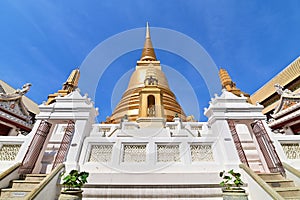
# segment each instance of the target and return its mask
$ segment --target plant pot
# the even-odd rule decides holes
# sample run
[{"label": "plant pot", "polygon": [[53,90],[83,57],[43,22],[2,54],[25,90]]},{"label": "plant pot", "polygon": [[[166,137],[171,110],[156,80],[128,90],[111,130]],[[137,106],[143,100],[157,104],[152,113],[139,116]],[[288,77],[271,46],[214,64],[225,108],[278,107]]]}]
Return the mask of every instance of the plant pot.
[{"label": "plant pot", "polygon": [[80,190],[69,190],[61,191],[61,196],[60,194],[59,200],[81,200],[82,198],[82,196],[83,190],[79,189]]},{"label": "plant pot", "polygon": [[226,189],[228,188],[224,188],[222,189],[223,195],[223,200],[248,200],[248,198],[246,193],[244,189],[240,188],[234,188]]}]

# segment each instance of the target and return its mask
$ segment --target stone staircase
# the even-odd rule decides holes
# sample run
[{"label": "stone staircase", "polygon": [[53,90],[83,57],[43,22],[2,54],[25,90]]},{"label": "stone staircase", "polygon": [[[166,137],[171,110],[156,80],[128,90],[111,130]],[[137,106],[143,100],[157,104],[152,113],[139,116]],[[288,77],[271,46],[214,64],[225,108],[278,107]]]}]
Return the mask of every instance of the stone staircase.
[{"label": "stone staircase", "polygon": [[27,174],[25,177],[25,179],[13,180],[10,188],[6,188],[2,189],[1,190],[0,200],[11,200],[24,199],[25,196],[31,192],[34,188],[38,187],[41,181],[45,178],[47,174]]},{"label": "stone staircase", "polygon": [[257,151],[256,146],[253,141],[254,140],[241,140],[241,143],[246,157],[250,168],[254,171],[257,172],[263,172],[265,171],[263,167],[263,165]]},{"label": "stone staircase", "polygon": [[108,172],[94,173],[90,173],[89,182],[83,186],[83,200],[110,199],[189,199],[212,200],[222,200],[222,189],[219,183],[219,172],[215,172],[206,172],[202,173],[194,172],[189,173],[175,172],[170,172],[166,173],[164,172],[142,173],[112,173]]},{"label": "stone staircase", "polygon": [[280,195],[284,198],[287,199],[300,199],[300,187],[295,186],[293,180],[289,180],[284,177],[279,173],[258,173],[258,177],[259,176],[268,184]]},{"label": "stone staircase", "polygon": [[41,161],[42,167],[40,171],[40,173],[47,173],[51,172],[54,160],[57,154],[59,148],[60,142],[50,141],[49,142],[43,156]]},{"label": "stone staircase", "polygon": [[262,162],[259,156],[260,153],[259,152],[258,148],[254,142],[253,135],[252,137],[248,129],[245,125],[241,124],[238,127],[238,125],[234,128],[236,128],[236,132],[238,136],[244,152],[248,163],[250,168],[255,172],[259,173],[260,172],[265,172]]},{"label": "stone staircase", "polygon": [[237,133],[239,137],[242,147],[248,162],[249,166],[253,171],[258,172],[265,172],[263,165],[259,156],[259,151],[256,146],[251,135],[248,130],[249,129],[245,129],[245,127],[239,127],[241,128],[237,128]]},{"label": "stone staircase", "polygon": [[122,185],[112,185],[90,184],[86,184],[83,188],[83,200],[110,199],[171,199],[189,199],[212,200],[222,200],[222,191],[219,184],[194,184],[186,185],[188,184],[180,185],[169,184],[157,185],[128,185],[130,184]]}]

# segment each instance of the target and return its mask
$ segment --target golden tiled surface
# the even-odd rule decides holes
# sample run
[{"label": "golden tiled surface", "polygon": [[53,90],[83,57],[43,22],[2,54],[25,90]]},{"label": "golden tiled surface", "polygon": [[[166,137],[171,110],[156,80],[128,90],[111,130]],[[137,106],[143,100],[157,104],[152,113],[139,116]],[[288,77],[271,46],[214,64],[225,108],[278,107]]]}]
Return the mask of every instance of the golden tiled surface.
[{"label": "golden tiled surface", "polygon": [[[276,76],[273,78],[258,90],[253,94],[252,94],[250,98],[254,105],[257,102],[261,102],[266,99],[273,94],[277,92],[274,86],[276,83],[279,84],[284,87],[285,86],[300,76],[300,57],[296,59],[283,70]],[[271,110],[271,108],[265,108],[265,111]],[[272,104],[271,107],[273,108],[277,105],[273,104],[275,105]]]}]

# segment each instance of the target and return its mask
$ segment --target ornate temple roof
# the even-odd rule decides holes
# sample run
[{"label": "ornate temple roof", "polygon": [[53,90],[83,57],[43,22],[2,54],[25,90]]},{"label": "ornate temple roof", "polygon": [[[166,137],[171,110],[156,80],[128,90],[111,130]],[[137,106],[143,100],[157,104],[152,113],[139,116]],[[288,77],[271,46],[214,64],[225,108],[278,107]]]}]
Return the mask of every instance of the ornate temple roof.
[{"label": "ornate temple roof", "polygon": [[[37,104],[27,97],[23,95],[22,100],[24,104],[28,110],[29,111],[35,114],[38,114],[40,112]],[[5,94],[10,93],[14,93],[16,90],[8,84],[2,80],[0,80],[0,93],[4,93]]]},{"label": "ornate temple roof", "polygon": [[29,112],[28,108],[24,105],[23,100],[24,95],[29,91],[31,85],[32,84],[28,83],[23,85],[22,89],[18,89],[16,90],[12,89],[13,92],[9,92],[3,88],[7,86],[8,85],[1,84],[2,86],[4,85],[4,87],[2,87],[3,92],[0,92],[0,119],[1,121],[6,123],[11,124],[22,130],[27,131],[27,132],[31,130],[33,126],[32,116]]},{"label": "ornate temple roof", "polygon": [[284,126],[284,125],[297,120],[300,116],[300,93],[293,92],[287,89],[284,90],[283,87],[278,84],[275,84],[276,92],[280,95],[280,99],[275,109],[273,114],[271,115],[273,118],[270,124],[268,125],[272,128],[278,128]]},{"label": "ornate temple roof", "polygon": [[279,95],[280,95],[280,99],[277,106],[274,111],[273,115],[271,116],[275,117],[280,115],[281,111],[288,109],[290,109],[295,105],[300,103],[300,93],[293,92],[287,89],[283,90],[283,87],[278,84],[275,84],[276,90]]}]

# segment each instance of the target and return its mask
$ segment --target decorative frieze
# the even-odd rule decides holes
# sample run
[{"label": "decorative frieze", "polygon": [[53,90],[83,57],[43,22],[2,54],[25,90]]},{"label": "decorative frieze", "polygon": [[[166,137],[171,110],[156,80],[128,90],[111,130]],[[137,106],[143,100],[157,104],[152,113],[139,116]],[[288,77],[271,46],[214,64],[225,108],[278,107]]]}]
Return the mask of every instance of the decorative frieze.
[{"label": "decorative frieze", "polygon": [[25,115],[24,114],[19,106],[19,103],[15,101],[1,101],[0,106],[0,107],[10,111],[11,112],[23,118],[29,118],[27,117],[29,116]]},{"label": "decorative frieze", "polygon": [[136,162],[138,163],[147,161],[146,160],[146,145],[135,145],[127,144],[123,146],[123,151],[122,162]]},{"label": "decorative frieze", "polygon": [[157,162],[180,162],[180,154],[179,145],[157,145]]},{"label": "decorative frieze", "polygon": [[17,123],[21,125],[25,126],[29,128],[32,128],[33,126],[33,125],[30,120],[28,116],[26,120],[23,120],[19,118],[14,116],[2,111],[0,111],[0,116],[7,119],[7,120],[16,122]]},{"label": "decorative frieze", "polygon": [[11,161],[15,160],[16,157],[20,149],[21,145],[22,144],[3,144],[0,150],[0,160],[3,161]]},{"label": "decorative frieze", "polygon": [[113,145],[92,145],[91,147],[90,156],[88,160],[88,162],[110,162],[111,160],[112,155],[112,151]]},{"label": "decorative frieze", "polygon": [[281,145],[288,159],[300,159],[300,148],[299,143],[282,143]]},{"label": "decorative frieze", "polygon": [[209,161],[213,161],[213,154],[212,150],[211,145],[205,144],[191,144],[190,146],[192,162],[198,162]]}]

